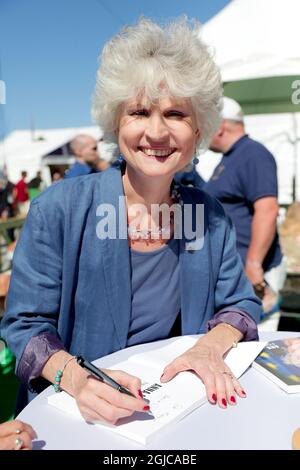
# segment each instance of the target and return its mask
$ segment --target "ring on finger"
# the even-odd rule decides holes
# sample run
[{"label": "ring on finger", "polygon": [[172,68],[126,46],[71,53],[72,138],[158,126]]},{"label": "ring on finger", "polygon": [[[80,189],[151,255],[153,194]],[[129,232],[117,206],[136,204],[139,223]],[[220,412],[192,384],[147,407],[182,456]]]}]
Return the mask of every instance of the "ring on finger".
[{"label": "ring on finger", "polygon": [[22,448],[23,444],[23,440],[20,438],[16,438],[15,441],[15,450],[20,450]]}]

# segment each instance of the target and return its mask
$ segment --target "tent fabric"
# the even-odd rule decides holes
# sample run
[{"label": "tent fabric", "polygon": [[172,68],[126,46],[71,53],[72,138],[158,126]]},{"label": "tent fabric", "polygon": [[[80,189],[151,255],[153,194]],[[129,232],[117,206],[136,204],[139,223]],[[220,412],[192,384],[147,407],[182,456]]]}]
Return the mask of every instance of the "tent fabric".
[{"label": "tent fabric", "polygon": [[[224,84],[224,94],[238,101],[242,107],[245,114],[258,114],[281,113],[289,112],[291,113],[300,112],[300,81],[298,76],[283,76],[281,77],[268,77],[252,79],[232,81]],[[293,92],[296,99],[292,100]],[[297,90],[298,86],[299,92]]]},{"label": "tent fabric", "polygon": [[214,49],[216,61],[220,67],[223,81],[228,82],[253,78],[300,75],[299,32],[300,0],[232,0],[228,5],[203,26],[202,39]]},{"label": "tent fabric", "polygon": [[216,61],[220,67],[224,88],[224,93],[240,102],[245,114],[257,114],[295,112],[300,112],[300,100],[292,102],[293,88],[297,81],[300,95],[300,57],[297,25],[300,14],[300,0],[232,0],[229,4],[207,23],[203,26],[202,37],[214,49]]}]

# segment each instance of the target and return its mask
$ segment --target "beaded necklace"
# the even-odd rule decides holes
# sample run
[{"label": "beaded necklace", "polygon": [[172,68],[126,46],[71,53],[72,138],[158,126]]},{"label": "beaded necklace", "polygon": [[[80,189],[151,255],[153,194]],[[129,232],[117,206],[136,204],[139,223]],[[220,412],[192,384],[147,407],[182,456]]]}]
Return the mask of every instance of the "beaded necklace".
[{"label": "beaded necklace", "polygon": [[[132,242],[140,240],[145,240],[148,242],[154,242],[158,240],[165,239],[168,237],[163,235],[170,234],[170,226],[173,221],[174,217],[174,213],[170,213],[170,224],[164,228],[161,224],[156,230],[146,229],[141,229],[139,226],[135,227],[128,226],[128,235]],[[171,185],[170,192],[170,196],[172,200],[173,204],[178,204],[181,206],[183,205],[183,201],[181,197],[180,190],[180,185],[173,181]]]}]

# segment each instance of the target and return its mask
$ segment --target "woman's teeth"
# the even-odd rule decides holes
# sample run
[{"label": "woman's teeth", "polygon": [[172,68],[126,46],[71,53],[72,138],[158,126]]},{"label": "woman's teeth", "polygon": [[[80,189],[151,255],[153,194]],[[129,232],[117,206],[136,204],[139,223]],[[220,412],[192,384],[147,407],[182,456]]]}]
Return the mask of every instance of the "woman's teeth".
[{"label": "woman's teeth", "polygon": [[163,157],[167,157],[173,153],[174,149],[155,150],[153,149],[145,148],[141,148],[142,152],[149,156]]}]

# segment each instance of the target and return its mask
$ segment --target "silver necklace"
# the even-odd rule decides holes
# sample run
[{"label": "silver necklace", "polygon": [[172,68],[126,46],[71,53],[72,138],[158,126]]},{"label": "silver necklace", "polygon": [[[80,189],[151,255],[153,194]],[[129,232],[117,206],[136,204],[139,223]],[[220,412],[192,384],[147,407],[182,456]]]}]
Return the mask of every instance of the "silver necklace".
[{"label": "silver necklace", "polygon": [[[173,218],[173,214],[171,214],[171,218],[169,226],[164,227],[160,225],[157,229],[153,230],[149,229],[142,229],[138,227],[134,227],[128,226],[128,235],[130,239],[134,242],[139,240],[154,241],[160,240],[163,238],[168,238],[163,236],[170,233],[170,226]],[[174,204],[178,204],[182,207],[183,203],[180,192],[180,185],[174,182],[173,181],[170,190],[170,196]]]}]

